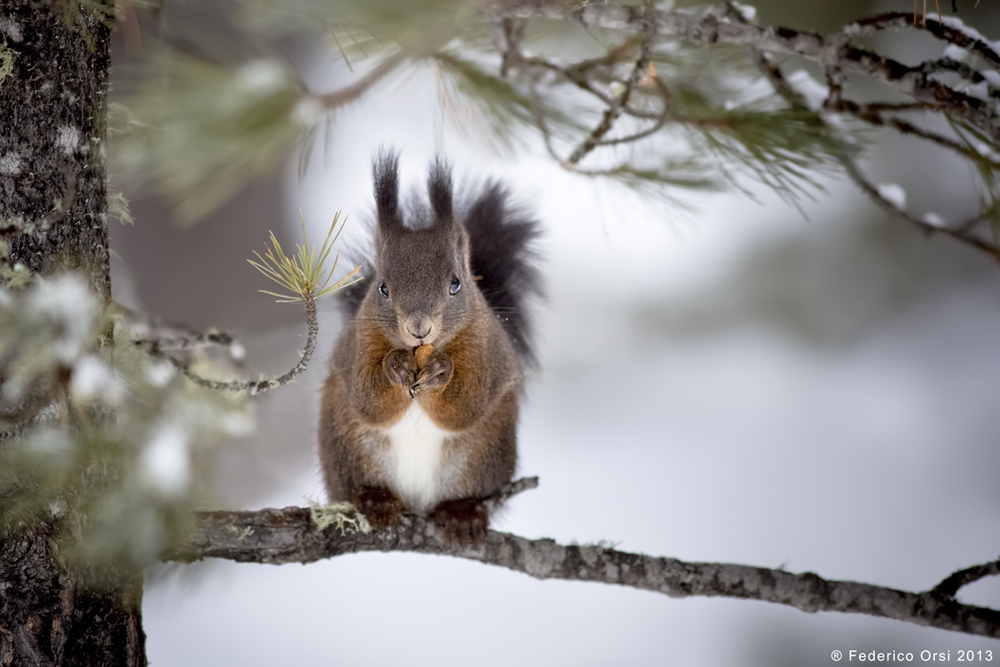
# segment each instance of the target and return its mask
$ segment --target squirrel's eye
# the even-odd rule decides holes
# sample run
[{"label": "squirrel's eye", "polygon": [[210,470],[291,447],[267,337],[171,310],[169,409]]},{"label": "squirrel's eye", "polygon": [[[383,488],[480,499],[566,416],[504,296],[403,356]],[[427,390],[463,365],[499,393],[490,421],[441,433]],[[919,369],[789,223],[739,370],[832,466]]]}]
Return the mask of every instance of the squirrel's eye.
[{"label": "squirrel's eye", "polygon": [[458,277],[453,277],[450,285],[449,292],[451,295],[455,295],[459,291],[461,287],[461,283]]},{"label": "squirrel's eye", "polygon": [[379,286],[378,288],[379,292],[383,297],[388,298],[389,294],[388,289],[385,282],[382,282]]}]

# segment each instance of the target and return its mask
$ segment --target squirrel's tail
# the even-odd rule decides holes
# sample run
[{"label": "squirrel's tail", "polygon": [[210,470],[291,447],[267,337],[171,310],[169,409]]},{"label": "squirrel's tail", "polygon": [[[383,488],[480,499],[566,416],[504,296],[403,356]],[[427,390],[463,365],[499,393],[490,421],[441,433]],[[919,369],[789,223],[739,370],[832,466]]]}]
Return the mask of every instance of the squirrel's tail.
[{"label": "squirrel's tail", "polygon": [[541,295],[541,279],[532,243],[540,234],[539,223],[508,202],[508,190],[499,183],[491,182],[486,184],[479,195],[473,198],[464,212],[464,223],[470,239],[470,264],[478,287],[510,338],[516,351],[527,364],[534,364],[535,358],[531,348],[531,324],[529,320],[528,300]]}]

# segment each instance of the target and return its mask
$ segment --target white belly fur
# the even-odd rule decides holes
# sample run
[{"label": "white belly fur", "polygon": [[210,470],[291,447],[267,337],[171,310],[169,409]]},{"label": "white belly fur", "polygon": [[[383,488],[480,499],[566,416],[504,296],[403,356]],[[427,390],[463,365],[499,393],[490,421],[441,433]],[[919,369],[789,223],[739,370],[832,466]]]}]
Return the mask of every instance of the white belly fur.
[{"label": "white belly fur", "polygon": [[450,433],[439,428],[422,409],[417,401],[412,401],[408,410],[396,424],[384,431],[389,443],[386,462],[391,487],[411,510],[420,513],[425,512],[437,504],[444,490],[443,459],[443,446]]}]

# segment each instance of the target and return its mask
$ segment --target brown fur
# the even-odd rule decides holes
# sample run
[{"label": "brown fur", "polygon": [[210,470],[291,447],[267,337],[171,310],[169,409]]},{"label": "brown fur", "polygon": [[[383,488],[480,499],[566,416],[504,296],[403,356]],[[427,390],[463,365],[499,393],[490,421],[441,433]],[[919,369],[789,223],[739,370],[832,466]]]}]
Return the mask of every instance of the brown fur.
[{"label": "brown fur", "polygon": [[[451,217],[450,175],[443,179],[440,163],[432,169],[430,191],[436,218],[432,227],[413,231],[403,227],[396,200],[395,162],[376,163],[376,195],[379,215],[375,274],[354,320],[345,325],[336,344],[322,398],[319,451],[322,471],[330,499],[354,501],[376,527],[392,526],[404,508],[379,458],[390,445],[384,431],[399,421],[415,400],[437,426],[451,433],[442,446],[442,470],[458,471],[440,482],[447,488],[429,515],[443,526],[447,538],[464,543],[482,540],[489,520],[482,501],[512,479],[516,463],[516,429],[522,373],[521,361],[509,337],[479,291],[470,271],[468,238],[462,226]],[[457,280],[461,287],[456,293],[449,290]]]}]

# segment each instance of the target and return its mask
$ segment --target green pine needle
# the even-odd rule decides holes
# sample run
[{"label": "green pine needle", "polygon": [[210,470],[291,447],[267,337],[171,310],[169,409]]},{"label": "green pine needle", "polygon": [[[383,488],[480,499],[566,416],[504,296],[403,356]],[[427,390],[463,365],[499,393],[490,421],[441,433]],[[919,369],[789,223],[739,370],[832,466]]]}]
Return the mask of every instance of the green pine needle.
[{"label": "green pine needle", "polygon": [[346,217],[338,230],[337,226],[340,216],[339,210],[335,215],[326,239],[317,253],[315,246],[309,247],[304,220],[302,222],[304,245],[296,245],[296,253],[289,258],[272,232],[270,238],[273,248],[268,249],[263,256],[254,251],[259,261],[247,260],[250,264],[267,277],[293,294],[285,294],[262,290],[260,292],[277,297],[277,303],[295,303],[318,298],[359,281],[361,277],[357,275],[361,268],[360,264],[342,278],[330,284],[339,259],[339,251],[335,257],[329,273],[324,273],[324,265],[346,222]]}]

